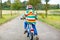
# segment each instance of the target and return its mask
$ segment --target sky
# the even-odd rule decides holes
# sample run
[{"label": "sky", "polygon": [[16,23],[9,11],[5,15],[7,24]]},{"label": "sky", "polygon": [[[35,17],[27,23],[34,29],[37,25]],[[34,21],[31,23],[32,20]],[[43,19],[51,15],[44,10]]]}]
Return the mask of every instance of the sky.
[{"label": "sky", "polygon": [[[52,4],[60,4],[60,0],[51,0],[47,3]],[[45,0],[41,0],[43,4],[45,4]],[[21,2],[26,1],[28,0],[20,0]],[[2,2],[8,1],[6,0],[2,0]],[[12,1],[13,1],[14,0],[12,0]]]},{"label": "sky", "polygon": [[[60,0],[51,0],[47,3],[52,4],[60,4]],[[42,3],[45,4],[45,0],[42,0]]]},{"label": "sky", "polygon": [[[2,4],[3,3],[8,0],[2,0]],[[29,1],[27,0],[20,0],[21,2],[25,1]],[[15,0],[10,0],[13,2]]]}]

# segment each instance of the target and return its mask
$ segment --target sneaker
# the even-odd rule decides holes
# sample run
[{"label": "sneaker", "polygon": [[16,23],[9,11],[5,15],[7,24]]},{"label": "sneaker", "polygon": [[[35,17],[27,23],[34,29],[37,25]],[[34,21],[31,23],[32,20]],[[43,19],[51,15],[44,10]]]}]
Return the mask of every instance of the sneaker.
[{"label": "sneaker", "polygon": [[36,37],[36,40],[39,40],[39,37]]},{"label": "sneaker", "polygon": [[24,31],[24,34],[28,33],[27,32],[27,31],[28,30]]},{"label": "sneaker", "polygon": [[34,36],[36,37],[36,40],[40,40],[39,39],[38,35]]}]

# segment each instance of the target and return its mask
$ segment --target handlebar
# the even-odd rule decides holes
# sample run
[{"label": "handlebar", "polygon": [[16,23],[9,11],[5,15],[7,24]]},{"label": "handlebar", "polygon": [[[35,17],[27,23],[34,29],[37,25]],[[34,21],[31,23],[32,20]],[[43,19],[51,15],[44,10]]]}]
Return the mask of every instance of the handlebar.
[{"label": "handlebar", "polygon": [[24,20],[26,18],[21,18],[19,19]]}]

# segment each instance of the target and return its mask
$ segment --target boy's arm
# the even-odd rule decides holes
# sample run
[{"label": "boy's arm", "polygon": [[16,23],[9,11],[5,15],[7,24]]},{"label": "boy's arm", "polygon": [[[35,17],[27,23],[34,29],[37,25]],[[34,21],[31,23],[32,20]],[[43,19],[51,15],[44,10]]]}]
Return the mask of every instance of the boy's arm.
[{"label": "boy's arm", "polygon": [[35,10],[35,18],[37,21],[37,12]]},{"label": "boy's arm", "polygon": [[35,15],[35,19],[37,20],[37,15]]}]

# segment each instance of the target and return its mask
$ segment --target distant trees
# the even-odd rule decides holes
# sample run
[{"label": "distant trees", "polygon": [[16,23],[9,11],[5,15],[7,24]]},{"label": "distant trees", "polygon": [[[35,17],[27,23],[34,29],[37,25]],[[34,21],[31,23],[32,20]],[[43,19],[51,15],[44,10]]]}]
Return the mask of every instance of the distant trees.
[{"label": "distant trees", "polygon": [[60,5],[58,4],[51,4],[53,5],[49,5],[49,9],[60,9]]},{"label": "distant trees", "polygon": [[36,10],[37,4],[39,4],[41,3],[41,0],[29,0],[29,4],[33,5]]},{"label": "distant trees", "polygon": [[25,2],[19,2],[21,3],[21,7],[20,10],[26,10],[26,7],[28,3],[28,1],[23,1]]},{"label": "distant trees", "polygon": [[11,17],[12,15],[12,5],[11,0],[8,0],[6,3],[9,8],[11,11]]},{"label": "distant trees", "polygon": [[10,9],[11,4],[11,0],[7,0],[6,2],[2,3],[2,7],[4,8],[1,9]]},{"label": "distant trees", "polygon": [[14,2],[12,6],[13,9],[19,10],[21,7],[21,5],[20,0],[14,0]]},{"label": "distant trees", "polygon": [[[30,4],[33,5],[35,9],[37,9],[37,10],[45,10],[46,9],[46,4],[43,4],[41,3],[41,0],[29,0],[29,1],[20,2],[20,0],[14,0],[14,2],[12,3],[10,2],[11,0],[9,0],[3,3],[2,3],[2,8],[3,10],[10,10],[11,8],[12,10],[25,10],[26,9],[27,4]],[[59,4],[49,4],[49,6],[47,6],[49,9],[59,9],[60,8],[60,5]],[[45,0],[45,2],[48,0]],[[1,0],[0,0],[1,1]],[[48,3],[48,2],[47,3]],[[48,4],[47,4],[48,5]]]},{"label": "distant trees", "polygon": [[3,4],[2,2],[2,9],[5,10],[6,9],[7,10],[9,8],[6,3],[8,2],[4,2]]},{"label": "distant trees", "polygon": [[11,4],[11,0],[8,0],[6,3],[9,8],[10,8]]},{"label": "distant trees", "polygon": [[0,18],[2,18],[2,0],[0,0]]},{"label": "distant trees", "polygon": [[57,5],[57,9],[59,9],[60,5],[58,3]]}]

